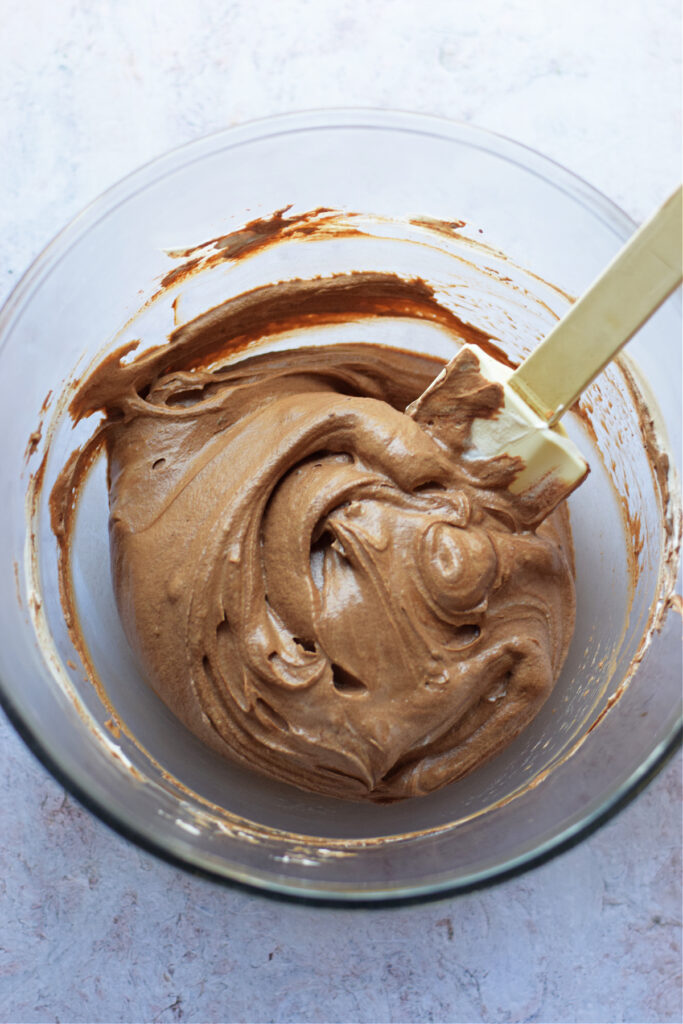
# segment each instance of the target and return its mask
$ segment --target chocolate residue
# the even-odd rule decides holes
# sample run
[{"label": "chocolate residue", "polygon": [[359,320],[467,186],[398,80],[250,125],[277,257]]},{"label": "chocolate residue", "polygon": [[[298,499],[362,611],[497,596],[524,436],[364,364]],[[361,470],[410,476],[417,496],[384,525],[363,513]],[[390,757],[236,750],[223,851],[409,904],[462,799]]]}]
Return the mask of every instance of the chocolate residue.
[{"label": "chocolate residue", "polygon": [[[661,447],[651,412],[646,403],[629,366],[628,358],[622,355],[615,361],[637,414],[638,429],[652,474],[653,485],[660,498],[660,507],[665,512],[664,531],[667,538],[673,538],[680,528],[672,519],[672,504],[669,480],[670,470],[669,457]],[[625,479],[622,488],[615,487],[614,492],[619,504],[627,541],[626,552],[628,563],[631,589],[635,589],[643,567],[642,559],[645,537],[640,513],[632,508],[628,483]],[[596,447],[600,449],[600,442],[596,430],[596,422],[601,424],[603,430],[607,431],[609,426],[604,419],[604,410],[597,410],[592,395],[600,394],[600,382],[595,382],[588,393],[583,394],[573,409]],[[613,477],[617,469],[613,459],[610,463]],[[616,432],[618,443],[623,444],[621,431]],[[606,409],[611,409],[611,404],[607,403]]]},{"label": "chocolate residue", "polygon": [[30,459],[36,452],[42,438],[44,417],[51,402],[53,392],[50,388],[42,404],[40,410],[40,418],[36,429],[30,434],[24,454],[25,463],[28,463]]},{"label": "chocolate residue", "polygon": [[302,215],[285,218],[284,214],[292,208],[292,203],[276,211],[269,218],[256,218],[235,231],[186,248],[167,250],[169,257],[185,259],[207,249],[223,250],[226,258],[241,256],[261,245],[278,238],[289,227],[302,221],[308,222],[317,218],[320,213],[331,212],[324,208],[319,208]]},{"label": "chocolate residue", "polygon": [[162,289],[178,283],[199,268],[206,269],[227,260],[239,260],[286,240],[311,237],[318,239],[333,237],[352,237],[362,233],[348,221],[356,215],[347,214],[344,223],[339,218],[339,212],[325,207],[286,217],[286,213],[292,208],[291,204],[267,218],[255,218],[237,230],[191,247],[171,249],[166,252],[173,258],[182,258],[188,260],[164,276],[161,282]]},{"label": "chocolate residue", "polygon": [[42,420],[39,424],[37,429],[30,434],[24,454],[25,462],[28,462],[31,457],[36,451],[42,437]]},{"label": "chocolate residue", "polygon": [[121,734],[121,730],[119,724],[111,717],[104,721],[105,728],[116,738],[120,738]]},{"label": "chocolate residue", "polygon": [[[640,518],[636,512],[632,514],[627,485],[624,494],[613,484],[613,492],[618,502],[626,536],[629,542],[626,547],[626,556],[628,568],[629,587],[633,595],[640,571],[640,557],[642,553],[643,541]],[[574,413],[581,421],[588,435],[596,447],[600,448],[595,422],[597,415],[593,401],[585,393],[573,406]],[[611,479],[613,483],[616,466],[613,460],[611,466]],[[599,392],[599,384],[594,383],[591,390]]]},{"label": "chocolate residue", "polygon": [[446,221],[435,218],[423,216],[419,217],[410,218],[410,223],[416,226],[423,227],[449,238],[458,237],[459,230],[466,226],[466,222],[463,220]]},{"label": "chocolate residue", "polygon": [[509,368],[515,370],[519,364],[521,360],[514,360],[506,353],[502,347],[498,345],[490,338],[486,336],[483,332],[479,332],[480,337],[473,342],[487,354]]},{"label": "chocolate residue", "polygon": [[17,561],[13,561],[13,570],[15,582],[15,587],[16,591],[17,601],[21,608],[23,604],[21,594],[21,588],[19,574],[19,566]]},{"label": "chocolate residue", "polygon": [[[90,469],[103,447],[105,428],[99,427],[86,445],[72,453],[54,485],[50,497],[51,526],[58,545],[59,577],[60,597],[66,625],[72,640],[90,677],[97,680],[97,675],[86,643],[82,635],[74,596],[71,572],[71,542],[77,511],[80,491]],[[39,481],[34,490],[37,499],[40,494],[41,486]],[[41,464],[41,471],[44,472],[45,458]]]},{"label": "chocolate residue", "polygon": [[192,259],[168,272],[161,280],[162,288],[166,288],[179,283],[190,275],[199,265],[202,262],[200,257]]},{"label": "chocolate residue", "polygon": [[[675,579],[680,552],[681,533],[680,508],[676,517],[675,505],[671,498],[670,474],[671,470],[669,456],[662,447],[652,413],[645,402],[627,359],[622,358],[619,362],[624,380],[638,414],[638,424],[641,440],[647,456],[652,475],[654,487],[659,496],[659,505],[665,515],[662,525],[666,540],[667,559],[661,570],[669,580],[671,588]],[[636,561],[642,550],[643,542],[642,526],[639,515],[631,512],[627,501],[624,499],[624,515],[633,542]]]},{"label": "chocolate residue", "polygon": [[142,396],[154,379],[167,372],[196,369],[207,366],[219,358],[228,358],[261,338],[308,327],[347,322],[365,317],[388,317],[422,319],[438,323],[452,331],[455,338],[497,352],[497,348],[484,333],[456,316],[438,302],[431,287],[419,278],[407,280],[392,274],[367,272],[346,274],[311,280],[295,280],[256,288],[213,308],[190,323],[178,328],[170,335],[169,342],[149,349],[128,364],[121,361],[137,347],[138,342],[128,343],[106,357],[76,392],[70,406],[71,415],[76,420],[100,409],[111,409],[136,393]]}]

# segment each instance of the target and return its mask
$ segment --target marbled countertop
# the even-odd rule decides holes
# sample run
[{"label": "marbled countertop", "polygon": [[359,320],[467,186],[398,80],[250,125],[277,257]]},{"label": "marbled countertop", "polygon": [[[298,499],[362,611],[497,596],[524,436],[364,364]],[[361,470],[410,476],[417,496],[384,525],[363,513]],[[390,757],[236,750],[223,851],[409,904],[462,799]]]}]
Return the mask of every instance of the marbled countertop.
[{"label": "marbled countertop", "polygon": [[[366,912],[300,908],[217,887],[162,864],[115,835],[66,796],[0,716],[0,1019],[4,1021],[419,1021],[652,1022],[681,1020],[680,755],[623,813],[580,846],[531,873],[488,890],[417,908]],[[359,105],[424,111],[474,123],[518,139],[571,168],[640,220],[669,193],[681,173],[681,6],[675,0],[311,0],[4,0],[0,35],[0,300],[56,231],[109,184],[164,150],[233,123],[292,109]]]}]

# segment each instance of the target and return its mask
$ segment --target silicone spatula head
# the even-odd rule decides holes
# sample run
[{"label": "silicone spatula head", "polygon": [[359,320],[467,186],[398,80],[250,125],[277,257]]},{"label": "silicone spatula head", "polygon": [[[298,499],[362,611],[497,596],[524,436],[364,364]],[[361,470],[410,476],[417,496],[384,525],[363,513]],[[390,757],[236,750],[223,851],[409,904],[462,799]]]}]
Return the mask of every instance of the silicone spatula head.
[{"label": "silicone spatula head", "polygon": [[508,490],[516,518],[522,527],[534,528],[583,481],[589,471],[587,461],[557,421],[629,339],[682,281],[683,189],[679,188],[651,219],[639,229],[603,273],[525,361],[514,372],[476,346],[465,346],[406,412],[418,420],[435,423],[437,418],[457,415],[462,420],[462,375],[476,371],[491,387],[491,402],[472,406],[461,457],[475,466],[484,466],[486,461],[508,459],[510,468]]}]

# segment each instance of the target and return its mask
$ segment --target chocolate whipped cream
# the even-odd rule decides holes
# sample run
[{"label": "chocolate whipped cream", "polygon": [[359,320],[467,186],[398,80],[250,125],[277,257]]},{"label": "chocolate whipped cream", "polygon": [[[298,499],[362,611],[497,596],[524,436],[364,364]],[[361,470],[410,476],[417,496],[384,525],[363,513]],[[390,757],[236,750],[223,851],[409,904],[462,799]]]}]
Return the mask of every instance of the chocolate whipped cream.
[{"label": "chocolate whipped cream", "polygon": [[[221,354],[242,346],[264,328],[292,327],[295,309],[305,323],[355,311],[367,315],[368,290],[349,278],[341,283],[317,282],[285,308],[263,302],[229,302],[176,332],[169,343],[122,363],[120,351],[99,366],[81,388],[73,403],[74,416],[101,409],[107,414],[91,448],[68,466],[52,497],[53,523],[58,536],[66,537],[80,462],[88,462],[97,446],[105,446],[109,463],[110,529],[113,578],[121,620],[151,686],[188,728],[214,750],[275,778],[324,795],[385,802],[430,792],[468,772],[505,746],[536,715],[558,677],[574,627],[574,593],[571,540],[564,508],[531,532],[516,521],[505,490],[517,468],[509,459],[478,466],[461,458],[471,416],[494,415],[502,396],[479,375],[477,360],[467,355],[449,413],[418,399],[443,365],[432,357],[369,344],[348,344],[263,353],[221,366]],[[436,316],[428,295],[397,280],[394,290],[384,288],[374,315]],[[261,310],[259,324],[250,321],[252,306]],[[449,324],[462,338],[473,329]],[[319,297],[327,287],[333,306]]]}]

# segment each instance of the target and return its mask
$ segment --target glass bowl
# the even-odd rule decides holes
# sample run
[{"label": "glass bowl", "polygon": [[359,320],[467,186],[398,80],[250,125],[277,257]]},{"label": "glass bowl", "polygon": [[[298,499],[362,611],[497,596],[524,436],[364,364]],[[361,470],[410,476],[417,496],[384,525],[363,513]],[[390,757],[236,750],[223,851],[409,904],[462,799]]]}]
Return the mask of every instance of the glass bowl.
[{"label": "glass bowl", "polygon": [[[589,453],[594,472],[569,501],[577,563],[578,625],[563,675],[538,717],[506,750],[465,778],[429,796],[380,808],[322,798],[261,778],[212,754],[188,733],[143,682],[118,621],[108,569],[107,507],[104,466],[95,465],[83,494],[73,549],[74,586],[84,635],[101,685],[94,686],[71,644],[59,598],[55,539],[49,526],[48,489],[68,454],[89,432],[88,424],[73,428],[66,411],[70,385],[103,353],[135,337],[157,343],[178,323],[258,283],[359,269],[378,269],[426,279],[443,303],[493,334],[515,359],[524,354],[600,271],[635,227],[626,214],[569,172],[516,143],[480,130],[420,115],[352,110],[289,115],[230,129],[166,155],[128,177],[91,205],[50,244],[20,281],[0,314],[0,404],[4,445],[0,474],[5,500],[5,528],[0,536],[2,643],[0,647],[0,698],[20,733],[54,775],[93,812],[142,847],[215,879],[301,899],[369,905],[460,892],[533,866],[585,836],[624,804],[659,769],[681,738],[679,617],[671,614],[680,517],[673,467],[680,465],[680,301],[671,298],[629,345],[629,357],[603,374],[583,399],[581,417],[568,417],[568,430]],[[183,251],[289,206],[288,216],[324,208],[359,231],[289,240],[240,260],[225,259],[173,274]],[[360,338],[338,329],[343,340],[376,340],[450,356],[454,341],[434,324],[390,320],[366,323]],[[268,342],[285,347],[310,341],[290,336]]]}]

